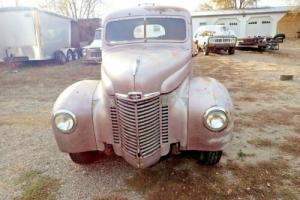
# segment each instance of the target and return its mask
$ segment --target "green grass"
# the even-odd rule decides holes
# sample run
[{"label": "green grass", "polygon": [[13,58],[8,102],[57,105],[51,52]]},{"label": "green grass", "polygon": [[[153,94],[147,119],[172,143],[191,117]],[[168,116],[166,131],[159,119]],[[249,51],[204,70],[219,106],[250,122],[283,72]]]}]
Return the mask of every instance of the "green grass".
[{"label": "green grass", "polygon": [[248,157],[252,157],[256,155],[254,153],[250,154],[245,153],[241,150],[237,153],[238,159],[239,159],[243,161],[244,161],[244,158]]},{"label": "green grass", "polygon": [[56,198],[56,194],[60,186],[60,182],[56,179],[49,176],[45,175],[38,171],[29,171],[20,176],[19,180],[18,178],[18,184],[22,184],[23,190],[22,194],[14,199],[15,200],[55,200]]}]

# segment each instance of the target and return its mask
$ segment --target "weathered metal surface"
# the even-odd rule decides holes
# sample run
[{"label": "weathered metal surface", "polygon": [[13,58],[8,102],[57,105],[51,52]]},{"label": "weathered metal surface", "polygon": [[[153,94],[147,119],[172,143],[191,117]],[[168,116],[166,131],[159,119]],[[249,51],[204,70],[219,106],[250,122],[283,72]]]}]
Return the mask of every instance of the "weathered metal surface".
[{"label": "weathered metal surface", "polygon": [[[156,15],[165,17],[169,15],[183,17],[187,25],[188,39],[180,42],[150,42],[130,43],[111,45],[103,41],[103,60],[101,72],[102,81],[82,84],[75,90],[69,89],[63,93],[56,104],[54,112],[60,109],[71,109],[78,118],[78,122],[86,128],[85,135],[78,135],[81,130],[77,129],[74,137],[72,133],[65,136],[79,141],[86,136],[91,142],[94,138],[95,143],[86,143],[86,151],[97,149],[103,152],[106,145],[112,145],[115,154],[124,158],[127,162],[136,167],[143,168],[150,166],[159,161],[160,157],[169,154],[171,145],[176,144],[178,150],[182,151],[189,150],[209,150],[213,151],[222,150],[231,139],[230,131],[233,125],[232,120],[226,130],[219,133],[212,132],[205,128],[203,121],[204,112],[212,106],[219,106],[224,108],[230,117],[232,112],[232,103],[227,91],[221,84],[211,78],[191,78],[191,71],[192,43],[189,12],[180,9],[159,7],[131,9],[130,18],[141,14],[154,16]],[[73,146],[67,140],[62,140],[60,136],[56,136],[61,149],[67,152],[73,151]],[[122,16],[129,17],[126,10],[109,15],[108,20],[117,19]],[[80,144],[79,147],[85,148]]]}]

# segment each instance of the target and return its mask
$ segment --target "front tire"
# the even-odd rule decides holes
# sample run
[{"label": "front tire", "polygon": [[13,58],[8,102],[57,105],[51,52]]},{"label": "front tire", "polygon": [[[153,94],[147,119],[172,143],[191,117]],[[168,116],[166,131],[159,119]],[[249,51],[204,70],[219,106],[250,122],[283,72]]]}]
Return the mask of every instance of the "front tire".
[{"label": "front tire", "polygon": [[231,55],[235,54],[235,48],[234,47],[230,47],[228,50],[228,54]]},{"label": "front tire", "polygon": [[91,151],[87,152],[73,153],[69,153],[71,159],[74,163],[81,164],[90,164],[95,162],[99,160],[103,155],[101,152],[97,151]]},{"label": "front tire", "polygon": [[198,55],[199,51],[199,48],[197,44],[196,45],[195,49],[194,47],[193,50],[193,54],[192,55],[193,57]]},{"label": "front tire", "polygon": [[199,152],[199,154],[197,156],[198,161],[202,164],[207,165],[216,165],[220,160],[222,156],[223,151],[201,151],[203,152]]},{"label": "front tire", "polygon": [[206,56],[210,55],[209,54],[209,48],[206,46],[208,45],[204,45],[203,50],[203,54]]}]

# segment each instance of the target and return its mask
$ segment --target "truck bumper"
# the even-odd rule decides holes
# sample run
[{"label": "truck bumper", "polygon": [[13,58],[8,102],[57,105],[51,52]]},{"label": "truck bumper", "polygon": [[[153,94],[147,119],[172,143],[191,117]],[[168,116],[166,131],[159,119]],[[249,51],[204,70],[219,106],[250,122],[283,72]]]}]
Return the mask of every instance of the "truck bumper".
[{"label": "truck bumper", "polygon": [[235,47],[235,44],[208,44],[208,48],[215,49],[226,49],[230,48]]}]

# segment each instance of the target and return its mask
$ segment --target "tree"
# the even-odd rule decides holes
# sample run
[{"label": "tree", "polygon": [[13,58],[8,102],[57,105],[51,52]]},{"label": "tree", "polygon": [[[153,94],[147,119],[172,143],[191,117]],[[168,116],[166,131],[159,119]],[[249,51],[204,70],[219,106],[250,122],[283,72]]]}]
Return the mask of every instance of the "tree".
[{"label": "tree", "polygon": [[43,4],[41,6],[42,8],[50,10],[63,15],[71,17],[77,19],[82,18],[86,18],[95,17],[97,9],[97,7],[101,6],[102,2],[102,0],[48,0]]},{"label": "tree", "polygon": [[257,7],[257,1],[259,0],[211,0],[211,2],[210,3],[206,3],[199,6],[199,9],[202,10],[212,10],[213,8],[218,9],[241,9],[251,7]]}]

